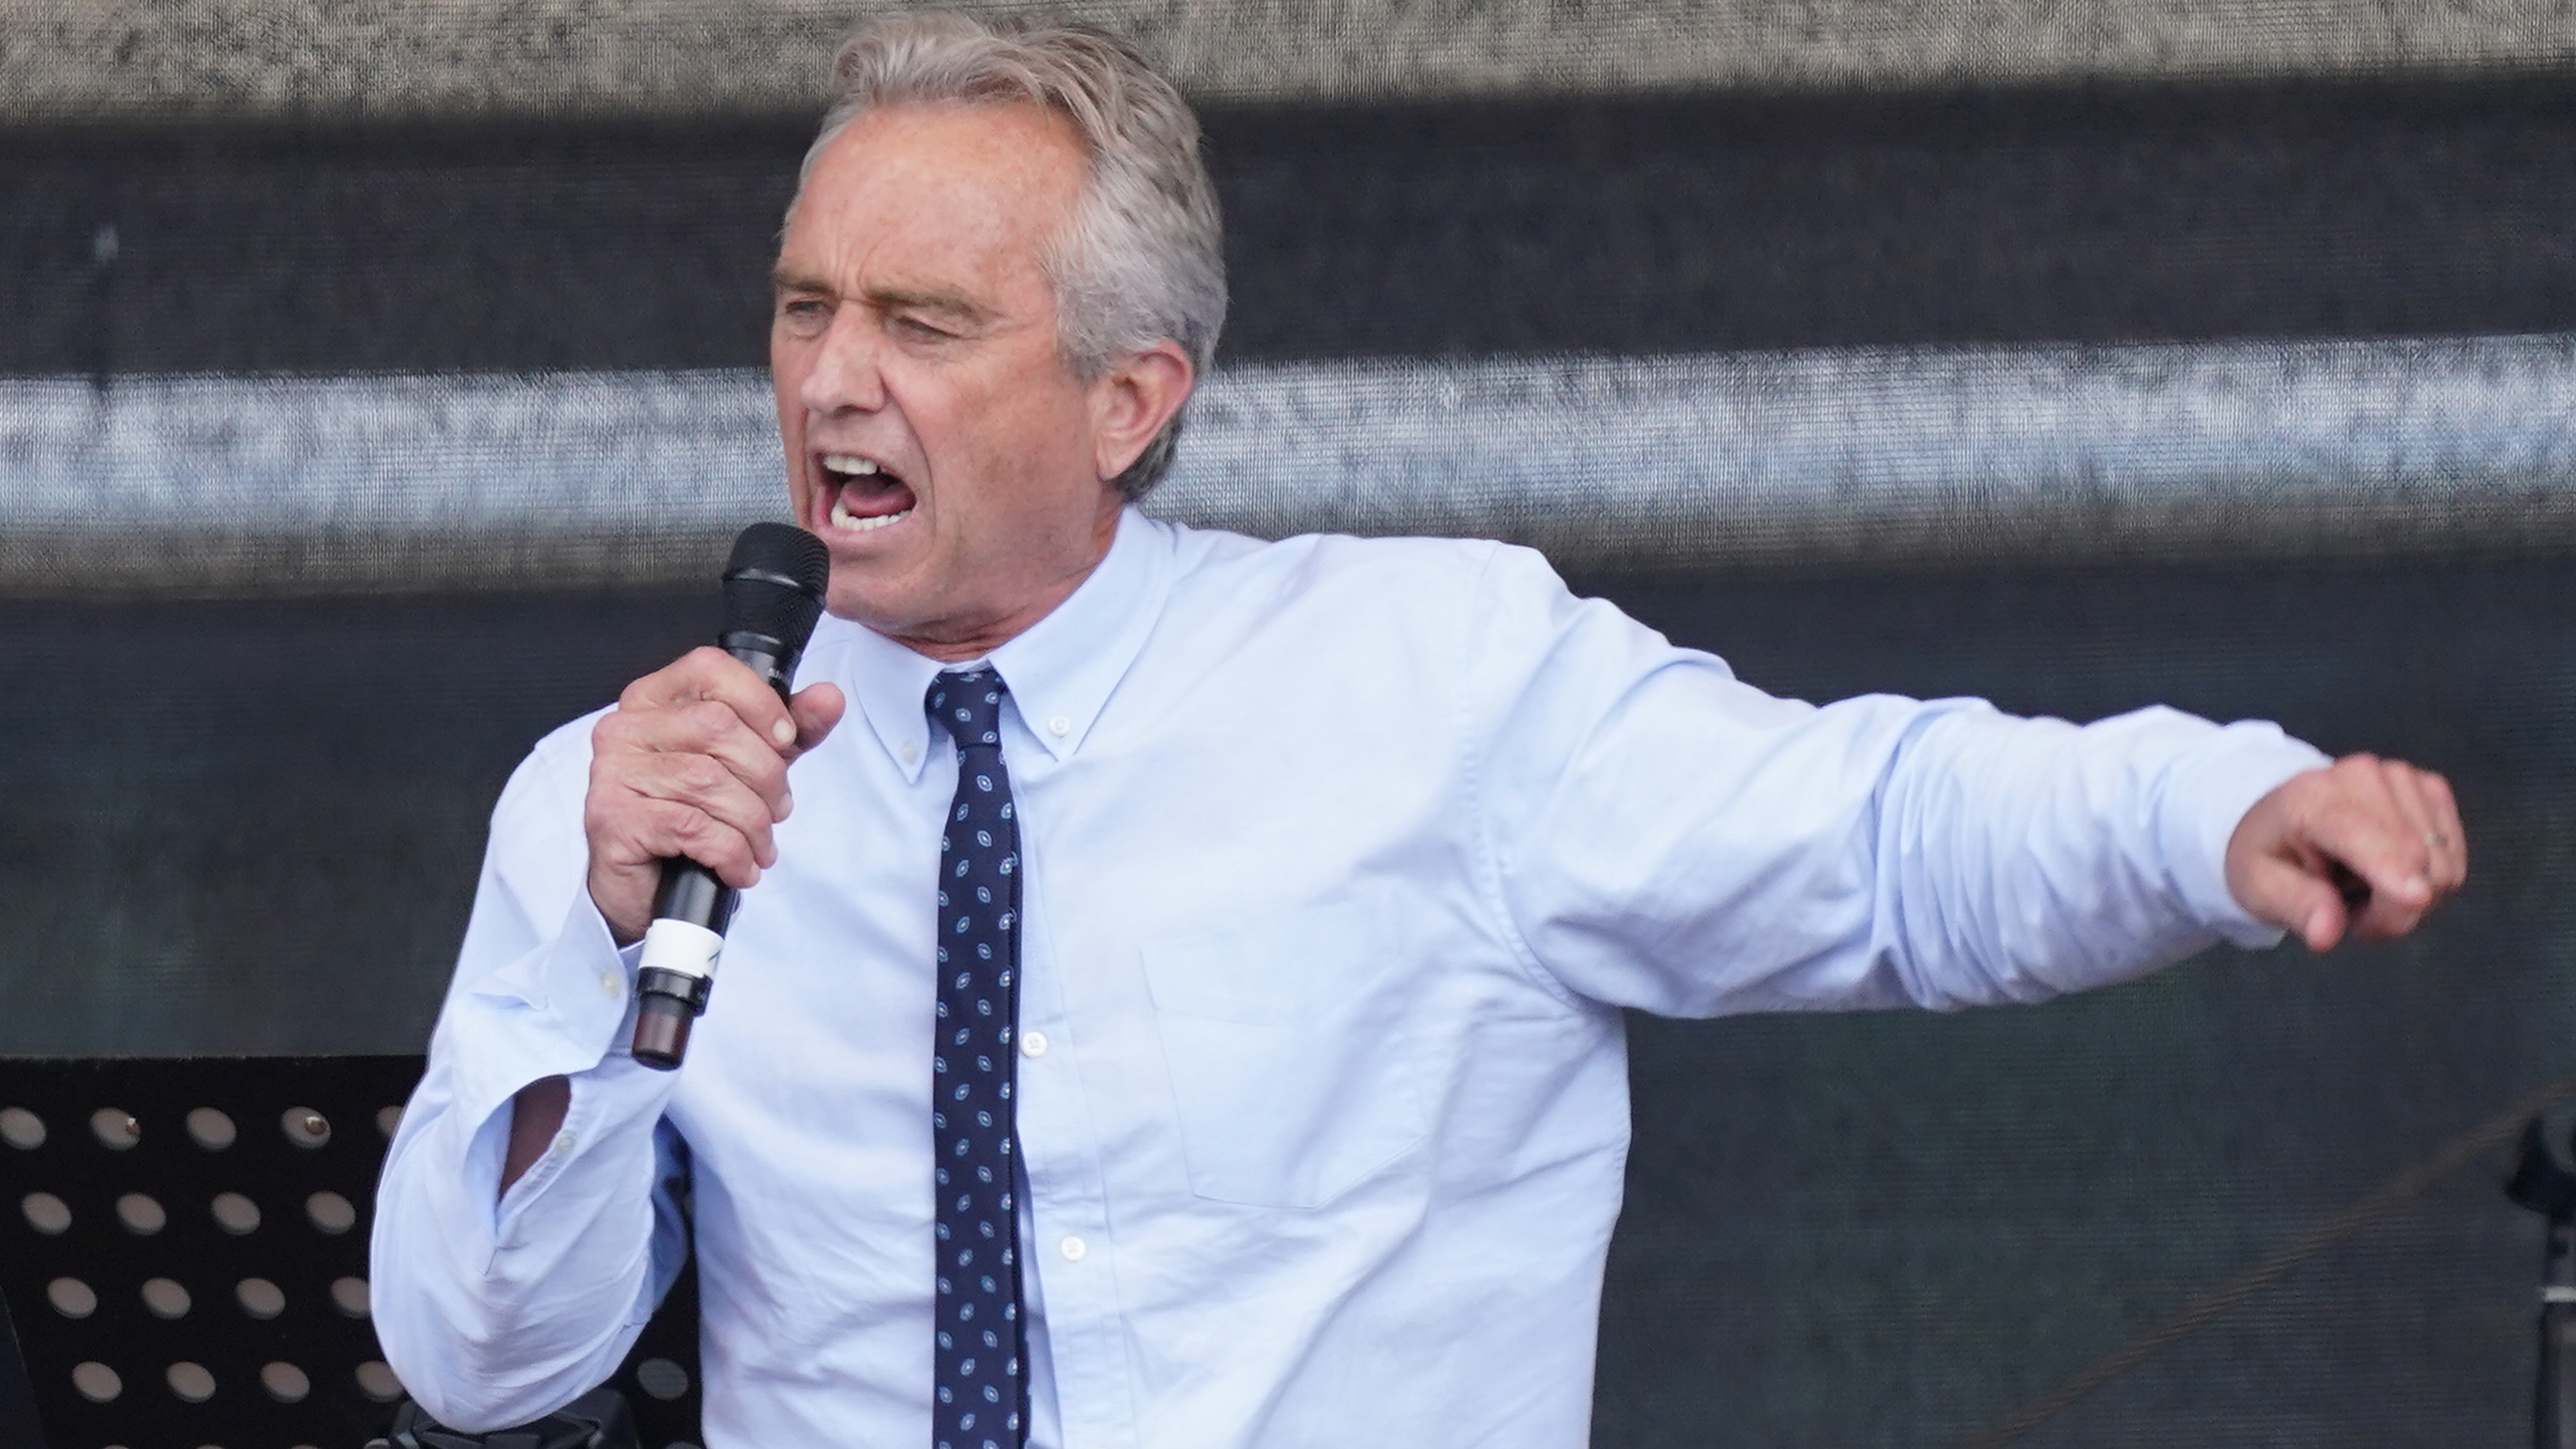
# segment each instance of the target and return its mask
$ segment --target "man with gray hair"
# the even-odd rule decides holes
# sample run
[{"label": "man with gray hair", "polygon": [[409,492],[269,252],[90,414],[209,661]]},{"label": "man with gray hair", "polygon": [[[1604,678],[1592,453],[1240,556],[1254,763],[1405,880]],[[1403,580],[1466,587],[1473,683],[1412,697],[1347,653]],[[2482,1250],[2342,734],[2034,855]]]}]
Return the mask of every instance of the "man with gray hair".
[{"label": "man with gray hair", "polygon": [[[503,793],[461,962],[379,1193],[373,1308],[390,1361],[430,1413],[465,1429],[531,1421],[609,1375],[694,1245],[701,1274],[706,1441],[715,1448],[1579,1444],[1587,1437],[1597,1295],[1629,1137],[1620,1009],[1685,1014],[2022,1002],[2132,978],[2212,943],[2402,935],[2465,877],[2462,828],[2440,777],[2362,755],[2333,763],[2270,727],[2147,710],[2086,726],[2007,717],[1976,700],[1784,702],[1561,584],[1538,555],[1486,542],[1299,537],[1273,543],[1156,523],[1131,505],[1160,475],[1225,310],[1217,211],[1189,108],[1126,48],[1097,33],[912,14],[857,31],[779,248],[771,351],[791,501],[833,557],[827,610],[788,703],[718,651],[698,650],[540,743]],[[662,860],[686,855],[744,891],[722,987],[676,1074],[628,1057],[636,953]]]}]

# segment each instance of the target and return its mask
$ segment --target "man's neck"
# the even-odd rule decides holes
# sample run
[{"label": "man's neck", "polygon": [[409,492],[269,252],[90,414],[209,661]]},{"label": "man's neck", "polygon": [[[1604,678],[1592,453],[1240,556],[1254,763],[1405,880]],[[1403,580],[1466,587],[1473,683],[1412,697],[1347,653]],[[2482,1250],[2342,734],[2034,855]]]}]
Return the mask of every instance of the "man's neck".
[{"label": "man's neck", "polygon": [[1102,516],[1088,560],[1077,569],[1052,581],[1050,586],[1004,617],[959,631],[947,629],[927,635],[880,629],[876,631],[924,656],[950,665],[981,660],[1048,617],[1096,573],[1114,546],[1123,506],[1111,506]]}]

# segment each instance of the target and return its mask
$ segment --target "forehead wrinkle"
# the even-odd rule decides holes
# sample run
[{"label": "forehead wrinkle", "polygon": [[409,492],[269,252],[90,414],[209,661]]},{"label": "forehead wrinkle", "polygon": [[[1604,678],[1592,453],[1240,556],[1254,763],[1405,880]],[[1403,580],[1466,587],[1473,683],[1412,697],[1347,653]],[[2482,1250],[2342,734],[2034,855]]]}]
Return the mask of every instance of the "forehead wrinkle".
[{"label": "forehead wrinkle", "polygon": [[903,107],[864,113],[825,152],[790,207],[771,277],[781,302],[801,293],[863,308],[881,318],[908,310],[980,337],[1058,325],[1060,300],[1051,255],[1061,232],[1076,221],[1089,164],[1069,121],[1041,108]]},{"label": "forehead wrinkle", "polygon": [[791,225],[772,270],[772,286],[781,293],[804,292],[861,302],[877,311],[920,310],[967,322],[988,322],[1007,314],[1004,296],[1012,284],[1009,273],[1025,269],[1051,292],[1041,243],[1023,265],[1017,247],[992,245],[991,238],[902,235],[902,229],[853,228],[819,217],[803,232]]},{"label": "forehead wrinkle", "polygon": [[[978,230],[1035,231],[1029,239],[1041,246],[1078,210],[1092,167],[1070,120],[1045,107],[905,103],[864,112],[833,142],[791,203],[781,242],[801,218],[834,232],[846,216],[809,216],[817,192],[830,191],[828,211],[894,222],[927,211]],[[1030,216],[1029,201],[1052,193],[1066,214],[1043,222]],[[832,172],[852,173],[841,186],[819,185]],[[1023,127],[1034,118],[1039,134],[1030,136]]]}]

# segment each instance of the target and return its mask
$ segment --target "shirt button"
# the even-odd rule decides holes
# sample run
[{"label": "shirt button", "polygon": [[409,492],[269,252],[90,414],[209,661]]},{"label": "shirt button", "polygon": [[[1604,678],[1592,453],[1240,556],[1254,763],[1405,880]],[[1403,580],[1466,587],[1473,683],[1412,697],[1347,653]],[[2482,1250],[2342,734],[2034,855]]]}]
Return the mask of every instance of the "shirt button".
[{"label": "shirt button", "polygon": [[906,743],[901,748],[901,756],[904,762],[908,764],[917,759],[919,752],[918,747],[911,743]]},{"label": "shirt button", "polygon": [[575,1144],[574,1134],[567,1130],[558,1133],[551,1147],[552,1154],[563,1157],[571,1152]]},{"label": "shirt button", "polygon": [[603,994],[613,999],[623,995],[623,980],[619,973],[612,971],[603,971],[599,979]]},{"label": "shirt button", "polygon": [[1050,719],[1048,726],[1051,733],[1059,737],[1067,735],[1072,727],[1070,719],[1059,715]]},{"label": "shirt button", "polygon": [[1069,1234],[1060,1241],[1059,1250],[1064,1259],[1070,1262],[1082,1261],[1087,1255],[1087,1245],[1081,1237]]},{"label": "shirt button", "polygon": [[1043,1032],[1029,1031],[1024,1034],[1022,1040],[1022,1051],[1029,1059],[1043,1057],[1048,1049],[1048,1042]]}]

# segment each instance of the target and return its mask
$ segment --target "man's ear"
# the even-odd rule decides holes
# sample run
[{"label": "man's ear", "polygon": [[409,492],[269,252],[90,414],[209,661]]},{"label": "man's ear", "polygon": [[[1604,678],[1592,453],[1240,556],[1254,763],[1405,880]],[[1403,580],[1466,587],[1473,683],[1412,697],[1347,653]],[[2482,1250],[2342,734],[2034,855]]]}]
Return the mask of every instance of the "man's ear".
[{"label": "man's ear", "polygon": [[1117,478],[1138,459],[1181,408],[1195,384],[1195,368],[1177,342],[1165,339],[1122,359],[1114,368],[1091,384],[1090,395],[1095,441],[1095,465],[1103,483]]}]

